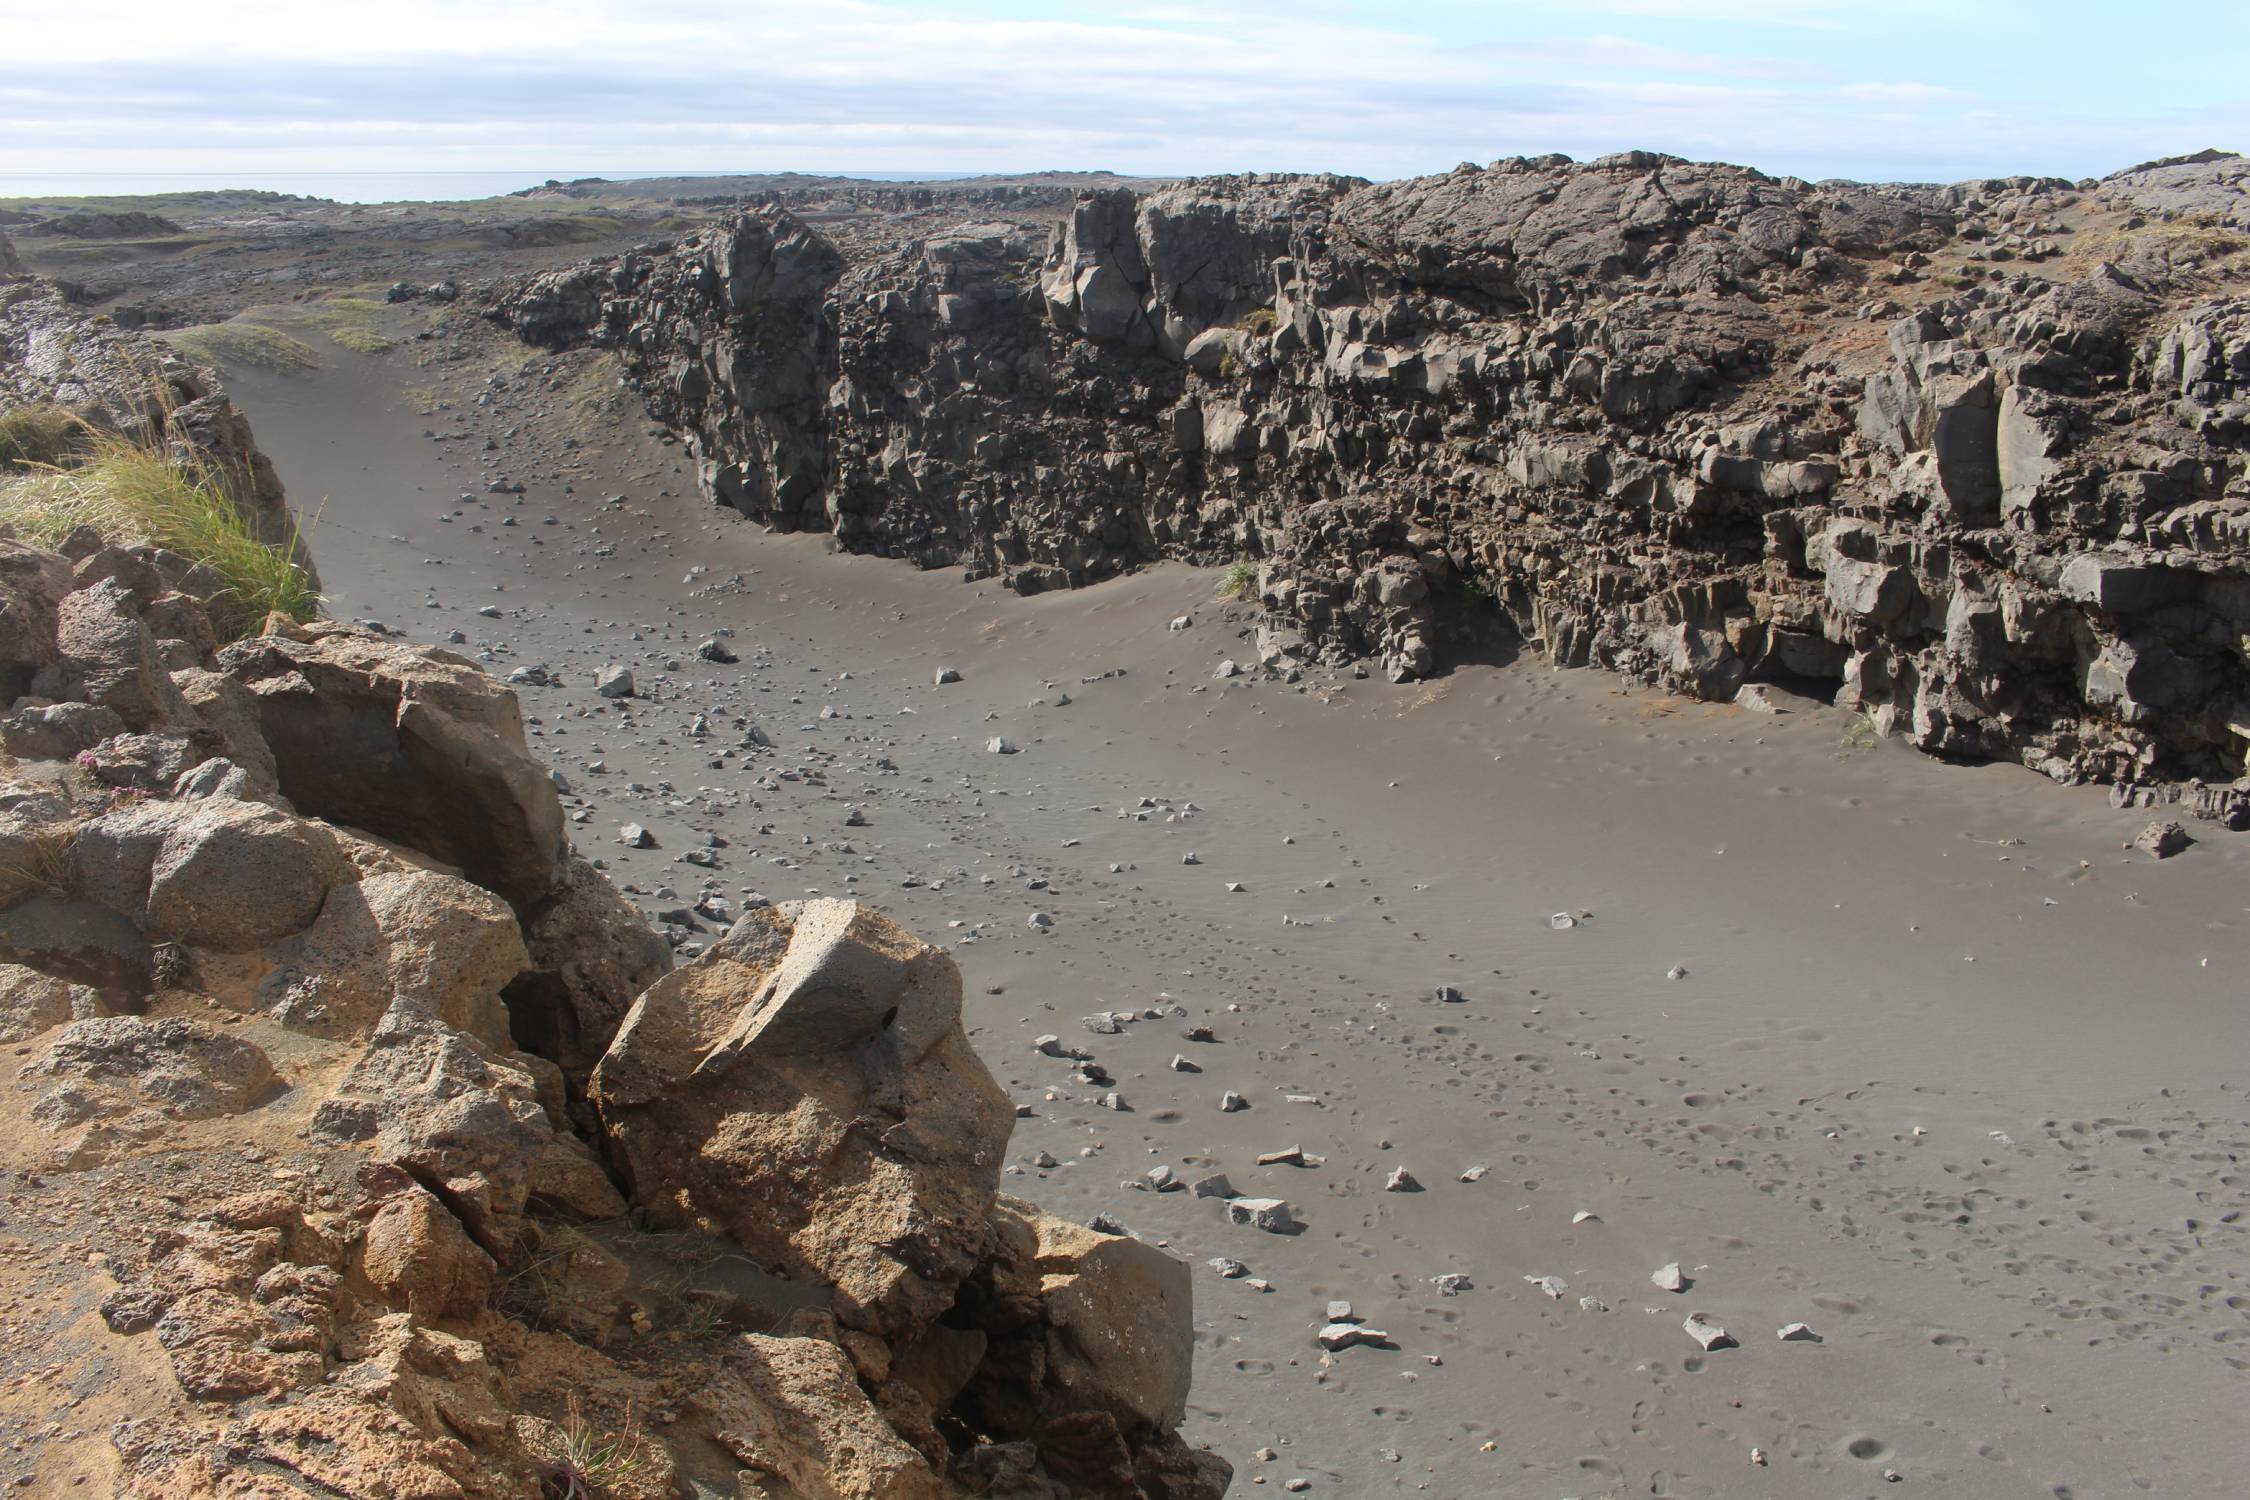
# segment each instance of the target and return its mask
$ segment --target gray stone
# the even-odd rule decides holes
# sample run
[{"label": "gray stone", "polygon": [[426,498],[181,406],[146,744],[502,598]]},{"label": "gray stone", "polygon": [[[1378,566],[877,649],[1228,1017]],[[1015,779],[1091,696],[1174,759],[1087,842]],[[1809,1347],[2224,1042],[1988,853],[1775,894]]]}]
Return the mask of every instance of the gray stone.
[{"label": "gray stone", "polygon": [[1301,1227],[1285,1200],[1267,1197],[1235,1197],[1224,1201],[1228,1222],[1249,1226],[1272,1233],[1292,1233]]}]

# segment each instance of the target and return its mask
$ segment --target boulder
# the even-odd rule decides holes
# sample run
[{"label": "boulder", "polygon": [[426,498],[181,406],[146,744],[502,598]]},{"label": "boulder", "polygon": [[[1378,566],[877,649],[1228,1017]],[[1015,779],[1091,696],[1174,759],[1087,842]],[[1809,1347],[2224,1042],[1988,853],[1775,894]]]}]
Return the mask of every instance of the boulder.
[{"label": "boulder", "polygon": [[280,791],[306,816],[359,827],[451,865],[524,913],[556,894],[566,877],[567,838],[559,798],[544,769],[528,751],[516,696],[465,658],[438,649],[409,647],[344,626],[315,626],[302,639],[269,634],[238,643],[219,654],[220,668],[246,686],[255,699],[260,729],[274,756]]},{"label": "boulder", "polygon": [[942,1500],[948,1493],[922,1455],[898,1436],[861,1387],[852,1361],[838,1345],[816,1339],[745,1334],[732,1344],[725,1359],[709,1371],[692,1398],[693,1411],[709,1426],[717,1442],[747,1469],[776,1476],[802,1500]]},{"label": "boulder", "polygon": [[726,1235],[767,1270],[829,1286],[837,1317],[849,1326],[888,1335],[924,1327],[946,1308],[981,1252],[1014,1110],[965,1039],[960,1022],[960,977],[950,958],[851,901],[820,901],[751,911],[694,963],[661,978],[636,1002],[592,1078],[589,1094],[633,1200],[659,1225],[698,1225]]},{"label": "boulder", "polygon": [[1213,1500],[1225,1492],[1232,1468],[1216,1455],[1188,1450],[1171,1425],[1184,1406],[1194,1346],[1188,1266],[1135,1239],[1078,1228],[1015,1199],[1003,1198],[994,1216],[991,1253],[964,1288],[951,1321],[973,1325],[988,1334],[988,1352],[953,1409],[996,1447],[1015,1440],[1032,1443],[1039,1465],[1064,1483],[1064,1492]]},{"label": "boulder", "polygon": [[223,952],[251,950],[307,927],[348,870],[333,837],[325,829],[263,805],[221,798],[183,804],[190,810],[164,838],[154,855],[148,888],[146,929],[152,936]]},{"label": "boulder", "polygon": [[69,594],[57,605],[56,648],[57,696],[74,698],[114,710],[133,728],[147,731],[185,718],[187,708],[157,652],[155,637],[143,621],[130,588],[113,577]]},{"label": "boulder", "polygon": [[339,1040],[363,1040],[401,996],[440,1021],[499,1051],[513,1047],[502,989],[530,964],[513,912],[488,892],[443,872],[402,866],[377,870],[332,891],[311,926],[269,951],[271,967],[258,986],[257,1003],[283,1025]]},{"label": "boulder", "polygon": [[0,963],[0,1044],[23,1041],[65,1023],[99,1016],[104,1008],[98,991],[15,963]]},{"label": "boulder", "polygon": [[1133,1237],[1101,1234],[1011,1199],[1004,1208],[1028,1221],[1036,1237],[1035,1266],[1040,1275],[1045,1321],[1053,1331],[1048,1344],[1048,1373],[1070,1403],[1111,1411],[1123,1429],[1175,1427],[1183,1420],[1191,1381],[1194,1339],[1190,1264]]},{"label": "boulder", "polygon": [[535,1059],[497,1051],[402,999],[384,1016],[364,1051],[313,1117],[312,1134],[316,1140],[363,1145],[379,1160],[396,1164],[437,1193],[482,1248],[506,1264],[523,1236],[526,1207],[535,1194],[557,1208],[595,1219],[621,1215],[623,1203],[580,1141],[558,1132],[548,1106],[560,1106],[559,1078],[546,1087]]},{"label": "boulder", "polygon": [[0,708],[5,708],[28,691],[39,671],[56,661],[59,605],[71,588],[69,561],[57,554],[0,537]]},{"label": "boulder", "polygon": [[414,1187],[386,1201],[368,1224],[361,1254],[361,1269],[369,1284],[386,1300],[422,1320],[467,1317],[483,1308],[493,1289],[497,1267],[491,1256],[470,1238],[460,1222],[431,1193]]},{"label": "boulder", "polygon": [[176,940],[222,953],[257,949],[310,926],[333,887],[353,874],[330,830],[263,804],[215,798],[180,802],[130,802],[89,821],[79,829],[72,846],[77,890],[123,916],[154,940]]},{"label": "boulder", "polygon": [[177,1017],[110,1016],[72,1022],[22,1073],[26,1079],[51,1079],[64,1086],[50,1091],[33,1113],[51,1123],[72,1123],[89,1116],[146,1108],[175,1120],[199,1120],[240,1113],[266,1102],[283,1088],[267,1056],[258,1046],[203,1022]]}]

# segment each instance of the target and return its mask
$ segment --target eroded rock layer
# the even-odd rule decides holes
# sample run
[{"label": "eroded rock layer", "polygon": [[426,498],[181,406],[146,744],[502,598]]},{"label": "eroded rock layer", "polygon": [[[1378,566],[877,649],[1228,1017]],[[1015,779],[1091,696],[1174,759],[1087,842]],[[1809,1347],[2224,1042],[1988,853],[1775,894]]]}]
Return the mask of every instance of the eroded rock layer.
[{"label": "eroded rock layer", "polygon": [[[1159,557],[1254,563],[1266,658],[1374,659],[1400,681],[1441,669],[1458,633],[1498,614],[1559,665],[1599,665],[1714,700],[1766,679],[1830,694],[1934,754],[2016,758],[2063,779],[2234,781],[2250,745],[2250,308],[2240,159],[2208,153],[2085,183],[2019,178],[1942,187],[1817,184],[1636,152],[1585,164],[1543,157],[1383,185],[1336,177],[1234,177],[1082,195],[1059,225],[922,213],[835,244],[775,206],[698,235],[535,278],[498,296],[491,313],[536,343],[613,346],[657,417],[688,437],[712,496],[778,528],[830,530],[851,547],[1043,588],[1084,583]],[[2243,818],[2241,795],[2209,790],[2211,811]]]}]

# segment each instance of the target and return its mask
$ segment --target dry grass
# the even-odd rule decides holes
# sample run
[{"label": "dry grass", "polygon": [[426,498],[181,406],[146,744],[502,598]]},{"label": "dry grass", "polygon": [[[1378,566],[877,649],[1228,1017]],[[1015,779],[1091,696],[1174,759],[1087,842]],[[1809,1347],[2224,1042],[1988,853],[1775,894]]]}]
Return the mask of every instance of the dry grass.
[{"label": "dry grass", "polygon": [[625,1410],[622,1428],[615,1431],[600,1431],[583,1420],[575,1394],[571,1396],[562,1430],[562,1451],[555,1466],[566,1500],[585,1500],[638,1475],[644,1466],[639,1425],[630,1404]]},{"label": "dry grass", "polygon": [[17,858],[1,866],[0,870],[13,874],[19,882],[65,898],[72,894],[76,871],[75,852],[76,828],[40,830],[21,842]]},{"label": "dry grass", "polygon": [[83,524],[116,543],[156,545],[210,567],[225,580],[225,587],[207,603],[213,628],[223,642],[254,634],[272,611],[303,621],[317,616],[321,604],[295,543],[285,548],[264,543],[252,533],[224,472],[200,458],[178,459],[168,451],[157,425],[138,433],[105,432],[79,423],[80,447],[65,463],[34,469],[0,484],[0,509],[21,537],[52,546]]},{"label": "dry grass", "polygon": [[78,452],[86,436],[86,426],[78,416],[60,405],[37,404],[0,412],[0,471],[53,467],[69,461]]}]

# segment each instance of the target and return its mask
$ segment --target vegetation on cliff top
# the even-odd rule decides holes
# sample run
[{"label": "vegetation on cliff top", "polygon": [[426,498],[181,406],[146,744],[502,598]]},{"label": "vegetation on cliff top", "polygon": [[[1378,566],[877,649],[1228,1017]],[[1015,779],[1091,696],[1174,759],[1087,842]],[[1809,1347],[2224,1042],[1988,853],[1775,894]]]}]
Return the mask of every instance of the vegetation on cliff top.
[{"label": "vegetation on cliff top", "polygon": [[319,614],[320,600],[296,542],[281,547],[263,542],[251,531],[225,471],[198,455],[173,451],[156,427],[130,432],[103,431],[58,407],[31,407],[0,413],[0,520],[28,541],[53,546],[82,524],[119,543],[157,545],[214,570],[226,583],[210,604],[211,624],[222,643],[254,634],[271,611],[304,621]]}]

